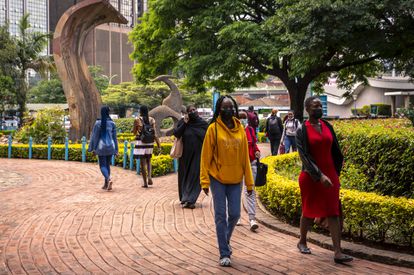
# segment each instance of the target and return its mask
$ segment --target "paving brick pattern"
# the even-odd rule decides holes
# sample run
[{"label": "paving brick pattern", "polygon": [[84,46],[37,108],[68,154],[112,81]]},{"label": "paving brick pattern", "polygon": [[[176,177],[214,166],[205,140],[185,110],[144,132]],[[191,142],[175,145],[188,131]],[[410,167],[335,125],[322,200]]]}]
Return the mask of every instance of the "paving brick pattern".
[{"label": "paving brick pattern", "polygon": [[0,159],[1,170],[11,172],[23,179],[23,184],[12,185],[0,190],[0,274],[96,274],[132,274],[137,273],[156,274],[228,274],[305,274],[412,274],[414,270],[356,259],[349,267],[333,263],[331,251],[311,245],[313,255],[302,255],[295,249],[298,239],[261,226],[257,233],[250,232],[247,223],[247,215],[243,213],[242,226],[237,227],[232,239],[233,255],[233,268],[219,267],[211,198],[201,194],[195,210],[181,209],[178,199],[176,175],[172,174],[154,179],[154,187],[146,189],[141,188],[141,179],[132,172],[118,168],[113,168],[114,189],[111,193],[101,190],[102,179],[96,164],[56,161]]}]

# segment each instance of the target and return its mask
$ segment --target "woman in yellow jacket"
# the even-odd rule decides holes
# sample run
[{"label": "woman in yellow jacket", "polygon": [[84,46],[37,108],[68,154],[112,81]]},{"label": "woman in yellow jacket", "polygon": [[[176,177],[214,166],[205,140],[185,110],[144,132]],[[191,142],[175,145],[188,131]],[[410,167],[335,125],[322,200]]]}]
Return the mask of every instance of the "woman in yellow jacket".
[{"label": "woman in yellow jacket", "polygon": [[247,139],[244,128],[236,117],[238,117],[238,111],[236,102],[229,96],[222,96],[217,100],[215,113],[206,133],[202,148],[200,174],[201,187],[207,196],[211,187],[213,197],[216,229],[220,256],[219,264],[222,266],[230,266],[231,262],[230,257],[232,253],[230,245],[231,235],[240,216],[241,204],[241,192],[243,176],[245,178],[248,194],[251,194],[253,189],[253,179],[249,156]]}]

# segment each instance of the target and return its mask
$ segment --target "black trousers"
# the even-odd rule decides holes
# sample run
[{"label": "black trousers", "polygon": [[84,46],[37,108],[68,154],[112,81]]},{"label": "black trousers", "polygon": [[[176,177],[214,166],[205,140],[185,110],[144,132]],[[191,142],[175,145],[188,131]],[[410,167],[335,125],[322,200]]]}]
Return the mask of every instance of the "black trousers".
[{"label": "black trousers", "polygon": [[277,155],[281,139],[281,136],[270,136],[269,139],[270,140],[271,152],[272,155]]}]

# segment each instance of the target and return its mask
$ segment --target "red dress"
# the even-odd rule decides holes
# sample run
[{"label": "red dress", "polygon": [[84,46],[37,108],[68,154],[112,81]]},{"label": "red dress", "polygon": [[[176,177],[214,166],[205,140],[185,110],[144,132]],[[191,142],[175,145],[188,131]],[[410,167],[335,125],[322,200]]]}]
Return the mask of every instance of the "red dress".
[{"label": "red dress", "polygon": [[307,137],[309,152],[315,161],[320,170],[331,180],[333,187],[325,187],[320,181],[315,182],[307,172],[302,171],[299,177],[299,183],[301,192],[302,206],[302,213],[304,217],[310,218],[336,216],[339,216],[339,191],[340,185],[339,178],[336,172],[334,163],[331,152],[333,137],[328,127],[324,123],[324,122],[320,120],[322,132],[320,133],[312,127],[309,121],[306,121]]}]

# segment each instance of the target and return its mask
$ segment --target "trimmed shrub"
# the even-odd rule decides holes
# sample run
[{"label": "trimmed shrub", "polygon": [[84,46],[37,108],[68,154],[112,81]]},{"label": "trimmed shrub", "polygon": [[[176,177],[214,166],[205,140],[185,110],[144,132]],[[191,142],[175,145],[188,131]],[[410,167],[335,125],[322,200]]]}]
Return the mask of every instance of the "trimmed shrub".
[{"label": "trimmed shrub", "polygon": [[134,122],[135,119],[133,118],[120,118],[115,120],[114,120],[117,130],[118,131],[122,133],[132,133]]},{"label": "trimmed shrub", "polygon": [[383,104],[371,104],[371,109],[374,106],[378,107],[377,108],[377,113],[373,115],[382,116],[390,117],[392,116],[391,105]]},{"label": "trimmed shrub", "polygon": [[[153,156],[152,160],[153,168],[153,176],[165,175],[173,170],[173,160],[169,155],[172,145],[173,144],[161,144],[161,154]],[[12,144],[12,158],[22,158],[27,159],[29,156],[29,146],[25,144]],[[69,161],[82,161],[82,144],[70,144],[68,157]],[[47,159],[47,145],[32,145],[32,159]],[[51,158],[54,160],[64,160],[65,146],[60,144],[56,144],[51,146]],[[123,166],[124,144],[119,144],[119,155],[115,157],[115,165],[119,166]],[[7,158],[8,156],[8,145],[0,144],[0,157]],[[86,162],[97,162],[97,158],[93,153],[87,152],[87,145],[86,148]],[[130,145],[128,142],[127,151],[128,149],[127,158],[127,165],[129,168],[130,154]],[[133,167],[136,167],[135,159]]]},{"label": "trimmed shrub", "polygon": [[260,132],[264,132],[265,131],[266,123],[267,118],[262,118],[264,119],[260,119],[259,122],[259,130]]},{"label": "trimmed shrub", "polygon": [[258,138],[258,142],[263,143],[268,142],[268,140],[266,136],[265,137],[265,133],[261,132],[259,132],[258,135],[257,140]]},{"label": "trimmed shrub", "polygon": [[[344,230],[352,237],[363,238],[368,240],[384,242],[392,242],[396,244],[403,245],[413,246],[414,228],[414,200],[405,198],[397,198],[379,195],[372,193],[341,189],[340,196],[343,208],[344,216]],[[261,161],[269,165],[268,182],[264,187],[257,187],[260,198],[270,212],[290,223],[297,224],[299,223],[301,212],[301,203],[300,190],[297,181],[293,181],[276,173],[275,168],[279,170],[288,162],[288,166],[297,162],[298,153],[287,154],[285,155],[268,157]]]},{"label": "trimmed shrub", "polygon": [[[334,127],[345,158],[345,168],[349,167],[355,170],[355,173],[365,175],[368,183],[366,191],[374,191],[380,194],[401,197],[414,198],[414,129],[411,129],[409,120],[393,119],[384,119],[382,120],[334,121]],[[353,167],[347,165],[353,163]]]},{"label": "trimmed shrub", "polygon": [[6,135],[7,136],[11,134],[11,135],[15,135],[13,134],[17,131],[13,130],[0,130],[0,136]]}]

